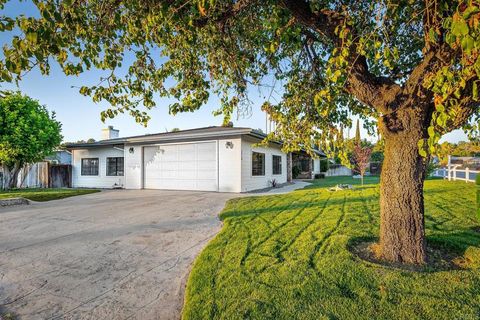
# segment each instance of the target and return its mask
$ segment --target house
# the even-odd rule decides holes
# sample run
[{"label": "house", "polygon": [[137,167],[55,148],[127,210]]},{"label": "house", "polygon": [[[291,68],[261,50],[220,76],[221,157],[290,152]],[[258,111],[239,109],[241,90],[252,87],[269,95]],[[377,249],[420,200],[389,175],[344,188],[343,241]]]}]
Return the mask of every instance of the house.
[{"label": "house", "polygon": [[[288,154],[281,151],[281,143],[271,143],[267,146],[256,146],[265,138],[264,134],[250,128],[212,126],[203,128],[119,138],[119,132],[112,127],[104,129],[104,140],[91,143],[70,144],[66,147],[71,151],[73,168],[72,177],[73,187],[90,187],[103,188],[122,187],[128,189],[152,189],[193,190],[227,192],[246,192],[269,187],[274,179],[279,185],[291,180],[292,163],[298,162],[297,158],[301,156],[305,169],[310,171],[308,178],[312,178],[315,172],[320,170],[319,158],[312,159],[304,152]],[[317,157],[326,157],[322,152],[317,151]]]},{"label": "house", "polygon": [[52,155],[45,157],[44,161],[46,161],[53,164],[71,164],[72,162],[72,156],[71,151],[58,149],[54,151]]}]

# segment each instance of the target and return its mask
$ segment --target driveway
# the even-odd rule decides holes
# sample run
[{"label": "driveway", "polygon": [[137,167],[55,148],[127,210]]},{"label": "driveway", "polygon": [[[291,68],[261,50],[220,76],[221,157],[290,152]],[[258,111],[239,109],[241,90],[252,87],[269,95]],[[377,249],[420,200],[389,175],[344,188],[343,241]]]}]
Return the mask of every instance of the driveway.
[{"label": "driveway", "polygon": [[141,190],[117,190],[93,194],[26,206],[0,208],[0,307],[2,312],[11,311],[22,319],[172,319],[179,317],[183,301],[184,284],[193,259],[222,226],[217,217],[227,200],[239,195],[217,193]]}]

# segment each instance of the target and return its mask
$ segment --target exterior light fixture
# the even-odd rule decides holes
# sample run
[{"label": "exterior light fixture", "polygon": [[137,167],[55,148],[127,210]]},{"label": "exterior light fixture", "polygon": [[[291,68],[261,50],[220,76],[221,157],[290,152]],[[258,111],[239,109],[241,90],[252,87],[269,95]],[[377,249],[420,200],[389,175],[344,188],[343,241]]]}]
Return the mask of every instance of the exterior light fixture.
[{"label": "exterior light fixture", "polygon": [[129,153],[132,154],[134,153],[134,147],[130,147],[129,149]]},{"label": "exterior light fixture", "polygon": [[226,148],[229,149],[233,149],[234,145],[233,142],[229,141],[227,141],[225,145]]}]

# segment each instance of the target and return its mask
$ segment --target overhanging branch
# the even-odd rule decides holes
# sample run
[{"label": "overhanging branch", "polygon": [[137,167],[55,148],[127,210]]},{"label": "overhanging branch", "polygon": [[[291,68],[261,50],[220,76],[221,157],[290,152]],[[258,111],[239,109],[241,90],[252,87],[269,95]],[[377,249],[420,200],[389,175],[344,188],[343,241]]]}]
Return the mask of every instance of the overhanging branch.
[{"label": "overhanging branch", "polygon": [[[346,91],[354,96],[363,103],[374,108],[379,112],[383,113],[389,111],[384,108],[389,100],[394,98],[400,90],[400,86],[391,79],[387,77],[379,77],[371,73],[368,67],[366,58],[362,55],[357,53],[355,42],[349,49],[352,54],[347,58],[350,67],[350,71],[347,77]],[[315,12],[312,11],[309,3],[305,1],[291,0],[282,0],[281,4],[286,9],[304,26],[309,28],[320,35],[324,36],[331,40],[336,46],[341,47],[341,40],[334,30],[344,24],[346,17],[342,14],[335,11],[325,9]]]}]

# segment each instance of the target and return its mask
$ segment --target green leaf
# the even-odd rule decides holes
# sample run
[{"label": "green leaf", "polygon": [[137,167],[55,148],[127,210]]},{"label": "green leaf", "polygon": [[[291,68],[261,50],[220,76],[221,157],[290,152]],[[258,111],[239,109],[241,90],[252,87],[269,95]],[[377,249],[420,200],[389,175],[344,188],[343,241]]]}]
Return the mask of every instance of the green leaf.
[{"label": "green leaf", "polygon": [[461,44],[463,49],[465,50],[467,54],[470,54],[473,49],[474,49],[475,45],[474,39],[469,35],[467,35],[462,39]]},{"label": "green leaf", "polygon": [[423,149],[419,149],[419,155],[425,158],[426,156],[427,158],[427,152]]},{"label": "green leaf", "polygon": [[478,101],[478,84],[477,86],[478,81],[480,81],[480,80],[479,80],[477,80],[473,82],[472,91],[472,95],[474,100],[477,101]]},{"label": "green leaf", "polygon": [[466,35],[469,33],[469,29],[466,21],[465,20],[460,18],[460,19],[455,20],[452,22],[451,31],[453,35],[457,36],[457,37]]},{"label": "green leaf", "polygon": [[37,41],[37,33],[35,32],[28,32],[26,35],[26,39],[31,43],[36,43]]}]

